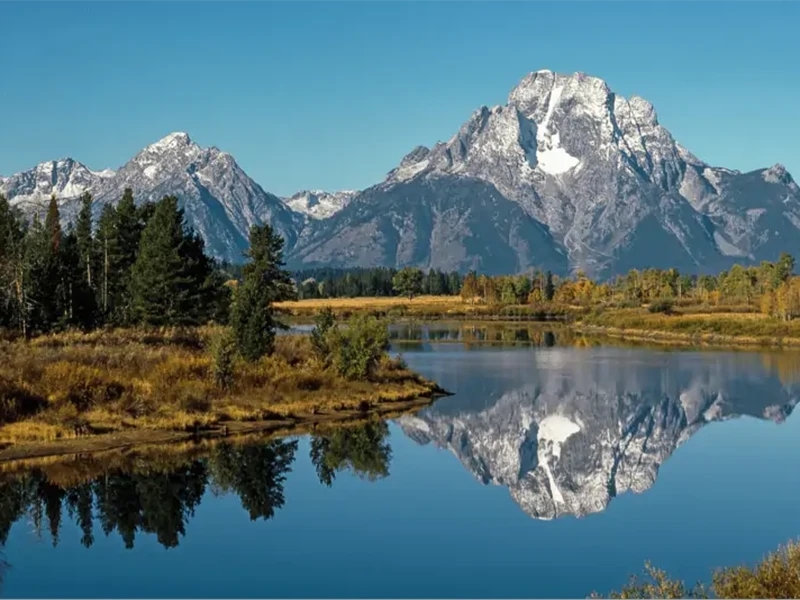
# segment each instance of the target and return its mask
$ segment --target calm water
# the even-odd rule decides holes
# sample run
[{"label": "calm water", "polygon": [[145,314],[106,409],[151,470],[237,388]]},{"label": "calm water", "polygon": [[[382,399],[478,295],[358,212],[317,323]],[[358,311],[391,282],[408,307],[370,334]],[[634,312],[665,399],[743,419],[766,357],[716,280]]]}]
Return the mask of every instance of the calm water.
[{"label": "calm water", "polygon": [[800,532],[797,498],[800,494],[800,418],[790,416],[799,394],[800,357],[788,353],[667,351],[586,344],[567,335],[534,329],[437,327],[397,330],[395,347],[412,367],[456,393],[413,416],[295,439],[126,456],[100,461],[87,458],[2,476],[0,495],[0,536],[6,539],[3,595],[17,597],[577,597],[618,587],[648,559],[687,581],[706,579],[713,566],[752,561]]}]

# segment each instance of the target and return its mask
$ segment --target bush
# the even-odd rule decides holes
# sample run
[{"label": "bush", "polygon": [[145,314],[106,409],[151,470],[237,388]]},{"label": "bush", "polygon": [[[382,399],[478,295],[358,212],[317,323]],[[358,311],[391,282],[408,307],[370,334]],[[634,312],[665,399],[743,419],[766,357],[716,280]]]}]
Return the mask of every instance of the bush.
[{"label": "bush", "polygon": [[800,597],[800,543],[790,541],[787,545],[770,554],[752,569],[744,566],[723,569],[714,574],[712,588],[716,596],[720,598],[796,598]]},{"label": "bush", "polygon": [[328,345],[327,337],[330,330],[335,327],[336,319],[332,309],[329,307],[324,307],[315,317],[315,326],[311,333],[311,339],[314,355],[327,366],[330,364],[330,349]]},{"label": "bush", "polygon": [[348,321],[347,328],[332,327],[326,336],[326,342],[330,348],[332,363],[338,373],[347,379],[356,380],[370,379],[389,346],[389,334],[385,322],[373,317],[358,315]]},{"label": "bush", "polygon": [[[753,567],[742,566],[719,569],[713,575],[712,584],[708,590],[700,584],[690,589],[681,581],[670,579],[665,572],[646,563],[644,580],[635,577],[619,592],[612,592],[608,598],[709,598],[709,592],[718,598],[800,598],[800,543],[790,542],[785,546],[769,554],[759,563]],[[596,592],[590,597],[601,598]]]},{"label": "bush", "polygon": [[214,382],[217,387],[224,390],[230,390],[233,386],[235,374],[236,341],[230,330],[226,330],[214,339],[211,351],[213,360],[212,369]]},{"label": "bush", "polygon": [[674,304],[672,300],[668,299],[660,299],[652,302],[648,307],[649,313],[656,313],[671,314],[673,311]]}]

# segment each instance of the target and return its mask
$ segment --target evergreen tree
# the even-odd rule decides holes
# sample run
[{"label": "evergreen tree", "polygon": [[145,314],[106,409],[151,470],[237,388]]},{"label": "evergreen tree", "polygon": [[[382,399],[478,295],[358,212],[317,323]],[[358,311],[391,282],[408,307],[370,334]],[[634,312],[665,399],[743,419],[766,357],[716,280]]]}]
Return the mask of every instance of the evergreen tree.
[{"label": "evergreen tree", "polygon": [[92,236],[92,207],[93,201],[92,196],[88,191],[81,196],[81,208],[76,220],[75,229],[79,254],[81,269],[85,275],[86,282],[89,287],[93,286],[94,267],[93,263],[96,257],[94,245],[94,240]]},{"label": "evergreen tree", "polygon": [[422,292],[423,278],[423,274],[419,269],[411,267],[406,267],[393,276],[393,285],[394,289],[398,294],[406,297],[411,301],[414,296],[418,295]]},{"label": "evergreen tree", "polygon": [[98,222],[95,249],[96,247],[98,270],[98,284],[97,288],[98,304],[106,321],[114,311],[115,305],[117,279],[116,274],[117,239],[116,230],[116,208],[110,204],[105,204]]},{"label": "evergreen tree", "polygon": [[25,299],[28,290],[24,286],[24,277],[26,270],[24,266],[24,252],[25,232],[24,221],[16,210],[12,208],[6,198],[0,193],[0,327],[20,327],[25,335],[25,328],[26,322],[24,316]]},{"label": "evergreen tree", "polygon": [[249,261],[243,268],[243,281],[237,290],[231,319],[238,350],[246,360],[254,361],[271,352],[273,348],[275,333],[277,327],[271,303],[289,298],[294,297],[294,288],[289,273],[283,270],[283,252],[284,240],[266,223],[262,226],[252,226],[250,233],[250,249],[244,253]]},{"label": "evergreen tree", "polygon": [[552,301],[555,291],[553,280],[553,274],[548,270],[545,277],[544,298],[547,301]]},{"label": "evergreen tree", "polygon": [[139,322],[152,326],[196,324],[208,316],[209,307],[208,296],[212,270],[210,262],[203,252],[204,246],[201,238],[185,228],[183,213],[175,197],[166,197],[158,203],[141,236],[137,257],[131,271],[130,284],[132,316]]}]

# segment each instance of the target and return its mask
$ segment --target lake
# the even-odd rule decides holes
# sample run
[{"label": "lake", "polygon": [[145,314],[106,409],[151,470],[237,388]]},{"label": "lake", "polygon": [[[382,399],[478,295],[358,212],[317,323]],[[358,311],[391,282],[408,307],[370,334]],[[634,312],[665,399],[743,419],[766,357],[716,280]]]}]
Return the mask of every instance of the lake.
[{"label": "lake", "polygon": [[369,422],[299,438],[131,452],[109,458],[80,457],[41,463],[3,475],[0,487],[0,539],[5,540],[2,595],[12,597],[578,597],[619,588],[648,561],[687,581],[706,580],[715,566],[749,563],[800,533],[797,499],[800,494],[800,420],[791,415],[800,393],[800,354],[769,351],[669,350],[590,342],[557,328],[437,325],[393,328],[394,347],[413,368],[455,393],[416,413],[387,423]]}]

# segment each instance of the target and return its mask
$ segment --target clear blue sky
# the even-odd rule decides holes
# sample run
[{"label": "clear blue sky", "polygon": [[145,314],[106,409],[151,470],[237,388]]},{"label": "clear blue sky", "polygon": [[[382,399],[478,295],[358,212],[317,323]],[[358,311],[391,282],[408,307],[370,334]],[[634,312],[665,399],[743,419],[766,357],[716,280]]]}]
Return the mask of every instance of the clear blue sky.
[{"label": "clear blue sky", "polygon": [[561,72],[581,71],[604,78],[617,93],[641,95],[654,104],[661,120],[685,146],[710,163],[746,170],[782,162],[800,179],[800,3],[668,3],[530,3],[306,2],[278,3],[0,3],[0,22],[5,24],[0,42],[0,174],[8,175],[49,159],[70,156],[96,169],[120,166],[141,148],[172,131],[187,131],[201,145],[215,145],[233,154],[244,169],[267,190],[284,195],[302,188],[362,188],[379,181],[413,146],[448,139],[476,107],[504,103],[509,90],[529,71],[545,68]]}]

